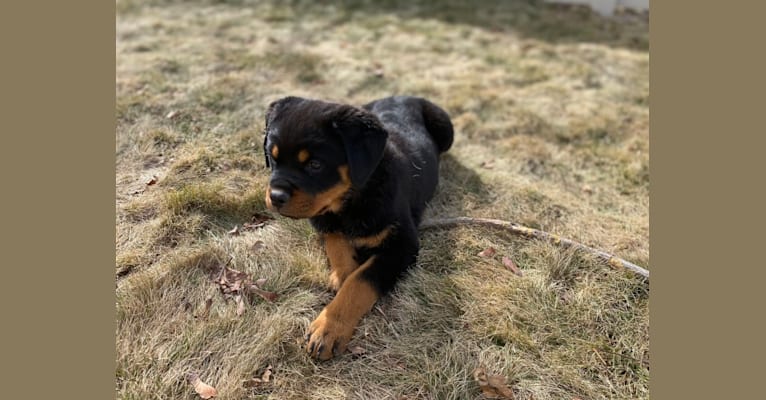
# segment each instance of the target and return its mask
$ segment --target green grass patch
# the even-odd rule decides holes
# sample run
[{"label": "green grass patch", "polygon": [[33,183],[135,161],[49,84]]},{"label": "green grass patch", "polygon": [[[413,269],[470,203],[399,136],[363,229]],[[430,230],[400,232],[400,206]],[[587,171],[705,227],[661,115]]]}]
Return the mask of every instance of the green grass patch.
[{"label": "green grass patch", "polygon": [[215,219],[228,220],[244,220],[258,212],[265,211],[264,193],[260,191],[254,192],[240,196],[234,196],[226,194],[221,186],[205,184],[198,185],[187,185],[177,190],[171,191],[165,199],[165,207],[171,214],[182,215],[198,212]]}]

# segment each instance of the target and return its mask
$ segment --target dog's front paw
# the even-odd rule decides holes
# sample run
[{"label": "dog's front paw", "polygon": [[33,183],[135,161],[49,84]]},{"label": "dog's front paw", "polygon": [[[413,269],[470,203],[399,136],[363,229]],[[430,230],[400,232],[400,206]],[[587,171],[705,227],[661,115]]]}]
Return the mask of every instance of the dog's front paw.
[{"label": "dog's front paw", "polygon": [[325,308],[320,314],[311,324],[306,336],[307,344],[307,351],[311,357],[323,360],[327,360],[346,351],[347,345],[352,336],[355,327],[353,323],[329,316]]}]

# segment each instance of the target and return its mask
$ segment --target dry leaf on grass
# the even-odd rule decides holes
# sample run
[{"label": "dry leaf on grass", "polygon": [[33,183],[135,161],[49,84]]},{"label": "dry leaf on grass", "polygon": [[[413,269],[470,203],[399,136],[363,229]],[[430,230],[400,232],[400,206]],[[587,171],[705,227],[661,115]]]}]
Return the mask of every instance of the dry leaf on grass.
[{"label": "dry leaf on grass", "polygon": [[276,301],[275,300],[279,297],[276,293],[263,290],[259,288],[255,285],[250,285],[249,284],[248,289],[251,293],[254,293],[260,296],[266,300],[270,302]]},{"label": "dry leaf on grass", "polygon": [[241,294],[236,296],[236,301],[238,306],[236,312],[236,316],[241,316],[246,311],[246,307],[245,303],[244,298]]},{"label": "dry leaf on grass", "polygon": [[172,119],[180,114],[178,113],[180,112],[173,110],[175,111],[170,111],[166,116],[167,119]]},{"label": "dry leaf on grass", "polygon": [[220,265],[218,271],[213,271],[210,276],[220,287],[225,292],[231,292],[234,285],[238,282],[240,287],[243,280],[249,279],[249,274],[229,268],[228,269],[228,264]]},{"label": "dry leaf on grass", "polygon": [[252,222],[261,221],[273,220],[275,218],[271,215],[262,213],[254,213],[252,217]]},{"label": "dry leaf on grass", "polygon": [[515,263],[515,262],[508,257],[504,255],[502,261],[504,266],[509,270],[515,274],[519,276],[523,276],[522,272]]},{"label": "dry leaf on grass", "polygon": [[158,180],[158,179],[157,175],[152,175],[152,177],[145,182],[146,186],[150,186],[156,184]]},{"label": "dry leaf on grass", "polygon": [[261,378],[263,382],[268,383],[272,374],[272,365],[268,365],[264,373]]},{"label": "dry leaf on grass", "polygon": [[261,222],[259,223],[244,223],[243,225],[243,229],[246,230],[253,230],[264,227],[265,226],[265,222]]},{"label": "dry leaf on grass", "polygon": [[192,373],[187,376],[187,379],[192,386],[198,395],[203,399],[209,399],[217,395],[217,390],[213,387],[203,382],[196,373]]},{"label": "dry leaf on grass", "polygon": [[239,229],[237,225],[235,225],[233,229],[229,231],[228,230],[228,234],[233,235],[239,235]]},{"label": "dry leaf on grass", "polygon": [[513,400],[514,398],[512,389],[507,386],[506,381],[506,377],[502,375],[487,375],[484,367],[479,367],[474,372],[474,377],[481,389],[484,396],[488,398],[496,399]]},{"label": "dry leaf on grass", "polygon": [[265,383],[269,383],[271,380],[271,376],[273,373],[273,365],[268,365],[260,378],[256,377],[244,382],[243,386],[247,388],[258,387]]},{"label": "dry leaf on grass", "polygon": [[253,224],[257,224],[266,222],[274,219],[273,217],[267,214],[257,213],[251,217],[251,221],[249,221]]},{"label": "dry leaf on grass", "polygon": [[252,278],[249,274],[229,268],[227,265],[221,265],[217,273],[211,273],[210,278],[217,284],[225,299],[233,299],[237,300],[237,296],[243,296],[247,300],[246,296],[250,294],[256,294],[270,302],[275,301],[279,296],[275,293],[264,290],[258,287],[265,283],[265,279],[259,279],[254,282]]},{"label": "dry leaf on grass", "polygon": [[273,220],[273,217],[269,216],[270,215],[262,214],[258,213],[258,214],[253,215],[250,222],[247,222],[242,225],[242,229],[252,231],[264,227],[268,221]]},{"label": "dry leaf on grass", "polygon": [[366,353],[368,351],[367,350],[358,345],[356,346],[350,347],[349,350],[350,353],[355,356],[360,356]]},{"label": "dry leaf on grass", "polygon": [[496,251],[493,247],[488,247],[488,248],[484,250],[477,254],[478,256],[487,258],[495,255]]},{"label": "dry leaf on grass", "polygon": [[493,169],[494,167],[494,159],[487,161],[483,161],[480,165],[481,168],[488,169]]}]

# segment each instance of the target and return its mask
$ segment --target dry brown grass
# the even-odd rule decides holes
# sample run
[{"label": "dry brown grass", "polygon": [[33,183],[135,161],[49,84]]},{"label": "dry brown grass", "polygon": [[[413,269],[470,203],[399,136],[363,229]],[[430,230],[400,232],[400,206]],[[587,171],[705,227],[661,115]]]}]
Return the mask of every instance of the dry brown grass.
[{"label": "dry brown grass", "polygon": [[[298,343],[307,326],[330,298],[324,257],[307,222],[278,218],[262,229],[231,236],[225,232],[265,210],[262,199],[267,176],[260,153],[263,112],[268,102],[289,93],[358,104],[395,93],[426,96],[447,109],[456,125],[456,141],[442,164],[442,181],[426,217],[471,216],[511,220],[558,234],[618,255],[646,268],[649,258],[648,24],[644,17],[625,15],[619,24],[577,9],[533,5],[528,2],[445,2],[437,7],[428,2],[300,2],[119,0],[117,24],[117,355],[117,396],[124,399],[196,397],[183,376],[195,371],[225,399],[260,398],[386,398],[463,399],[481,396],[471,372],[482,363],[489,372],[506,375],[518,399],[649,398],[648,282],[583,255],[474,227],[422,232],[420,262],[408,278],[362,322],[351,345],[364,347],[366,353],[321,364],[308,359]],[[230,259],[232,267],[267,279],[266,288],[280,294],[275,303],[254,299],[243,316],[236,316],[236,304],[226,302],[206,276],[209,270]],[[272,364],[275,380],[256,389],[242,384]],[[522,278],[503,270],[499,256],[511,256],[525,273]],[[214,302],[208,319],[194,318],[210,295]],[[489,245],[499,250],[493,260],[476,256]],[[259,253],[250,248],[258,239],[266,245]],[[144,185],[155,174],[157,184]]]}]

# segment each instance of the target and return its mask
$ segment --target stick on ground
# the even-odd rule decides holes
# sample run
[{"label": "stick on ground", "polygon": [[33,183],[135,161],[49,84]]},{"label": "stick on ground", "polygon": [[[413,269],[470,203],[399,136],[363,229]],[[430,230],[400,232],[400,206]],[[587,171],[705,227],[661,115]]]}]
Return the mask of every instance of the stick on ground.
[{"label": "stick on ground", "polygon": [[424,222],[420,225],[420,229],[446,228],[461,225],[479,225],[502,229],[511,233],[529,238],[533,238],[547,241],[557,245],[587,252],[596,256],[611,266],[619,268],[625,268],[645,277],[649,279],[649,271],[628,261],[605,252],[582,244],[568,239],[562,238],[557,235],[520,225],[512,222],[493,219],[462,217],[430,220]]}]

